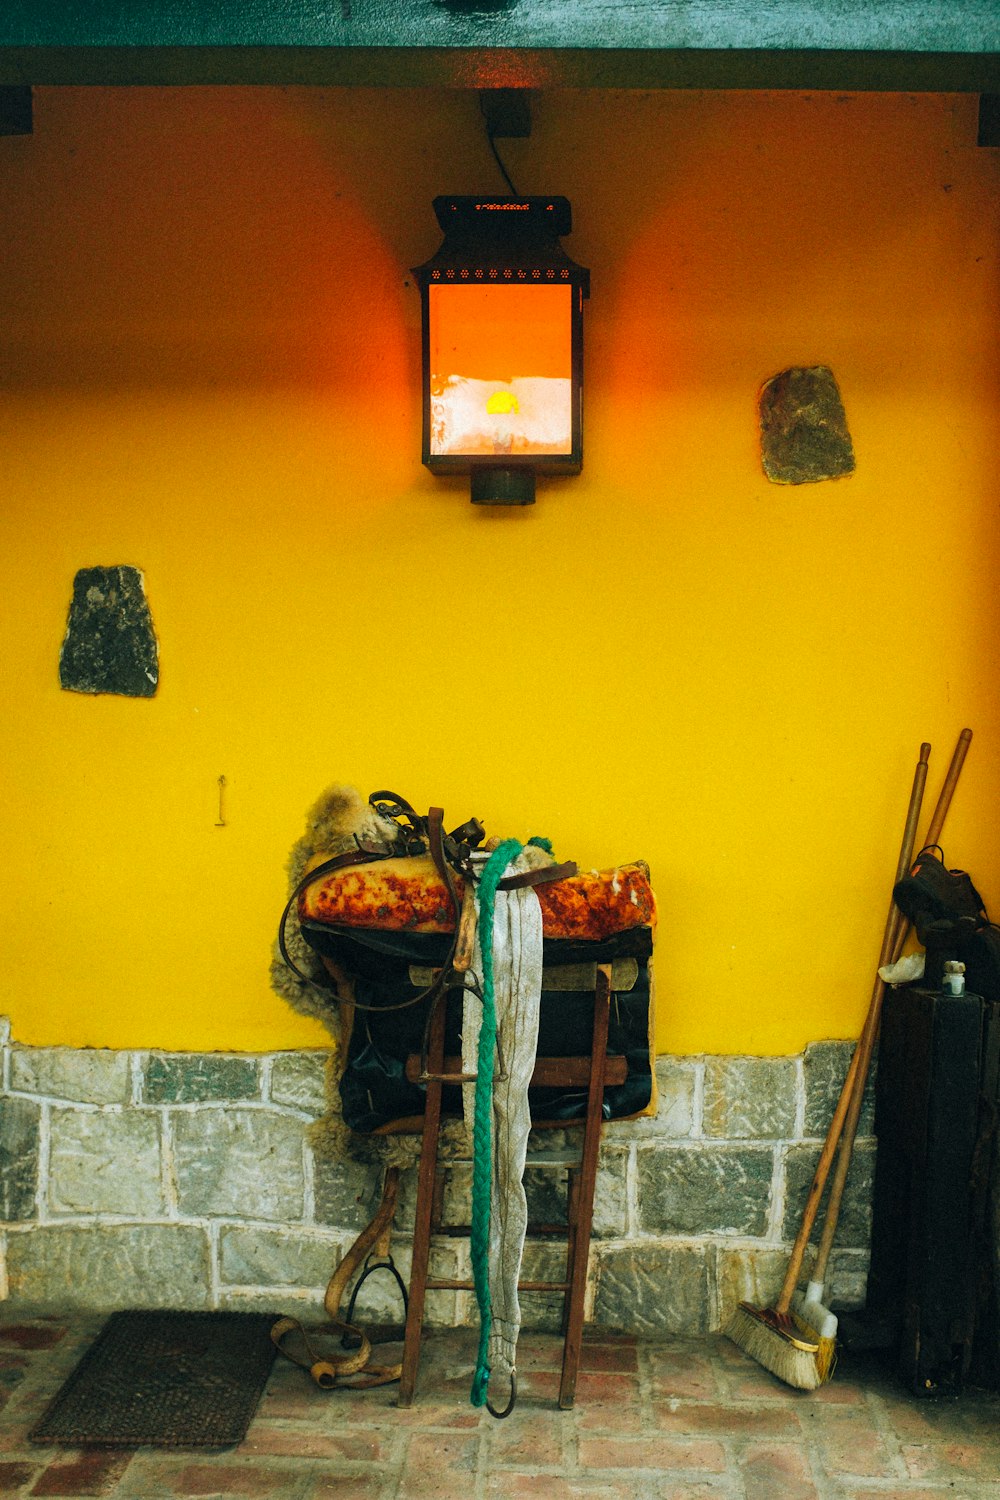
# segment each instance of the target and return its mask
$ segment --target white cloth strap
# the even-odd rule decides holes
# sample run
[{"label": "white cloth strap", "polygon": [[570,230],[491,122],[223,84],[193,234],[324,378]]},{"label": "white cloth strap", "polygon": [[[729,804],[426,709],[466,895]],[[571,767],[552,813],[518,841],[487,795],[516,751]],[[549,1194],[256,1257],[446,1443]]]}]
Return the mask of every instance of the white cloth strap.
[{"label": "white cloth strap", "polygon": [[[513,1369],[521,1317],[517,1289],[527,1224],[527,1205],[523,1182],[530,1125],[528,1087],[536,1059],[542,975],[542,917],[537,895],[532,888],[497,892],[493,936],[493,976],[499,1057],[505,1066],[502,1078],[495,1065],[493,1085],[493,1164],[489,1266],[492,1321],[488,1358],[491,1369],[508,1376]],[[467,994],[464,1004],[462,1039],[463,1072],[476,1072],[482,1013],[479,1000]],[[470,1128],[474,1115],[474,1085],[464,1085],[465,1116]],[[510,867],[511,874],[534,866],[535,860],[522,854]],[[482,975],[482,957],[477,935],[474,964],[477,974]]]}]

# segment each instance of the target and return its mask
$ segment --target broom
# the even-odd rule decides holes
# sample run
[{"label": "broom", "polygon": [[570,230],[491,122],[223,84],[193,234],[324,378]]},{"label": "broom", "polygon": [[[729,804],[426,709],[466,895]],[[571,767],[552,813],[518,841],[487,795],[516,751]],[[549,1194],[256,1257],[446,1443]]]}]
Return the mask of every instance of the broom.
[{"label": "broom", "polygon": [[[823,1302],[825,1276],[837,1225],[877,1032],[886,983],[877,975],[867,1019],[858,1048],[861,1054],[843,1130],[821,1240],[807,1290],[792,1315],[801,1339],[817,1343],[816,1365],[820,1384],[831,1378],[834,1369],[838,1318]],[[972,735],[967,728],[961,734],[922,847],[938,843]],[[878,968],[899,961],[910,925],[891,901]],[[897,869],[897,881],[903,878],[912,863],[913,845],[919,802],[915,809],[912,802]]]},{"label": "broom", "polygon": [[[816,1168],[779,1296],[773,1307],[757,1308],[746,1302],[740,1302],[727,1329],[727,1336],[753,1359],[788,1384],[803,1390],[815,1390],[829,1374],[821,1368],[821,1337],[810,1327],[800,1331],[789,1310],[832,1161],[857,1087],[859,1106],[878,1019],[870,1006],[861,1040],[854,1053]],[[909,865],[926,777],[930,745],[923,742],[914,776],[900,859],[906,854],[904,869]],[[895,924],[895,906],[891,905],[882,951],[891,946]]]}]

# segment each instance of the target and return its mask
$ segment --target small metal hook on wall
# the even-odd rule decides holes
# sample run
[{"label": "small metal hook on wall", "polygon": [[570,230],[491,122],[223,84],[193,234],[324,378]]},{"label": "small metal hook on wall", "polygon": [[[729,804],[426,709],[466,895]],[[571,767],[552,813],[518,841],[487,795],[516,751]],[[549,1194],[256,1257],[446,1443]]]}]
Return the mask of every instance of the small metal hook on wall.
[{"label": "small metal hook on wall", "polygon": [[227,780],[225,775],[220,775],[217,782],[218,786],[218,821],[213,825],[220,828],[227,826],[224,811],[224,792],[227,785]]}]

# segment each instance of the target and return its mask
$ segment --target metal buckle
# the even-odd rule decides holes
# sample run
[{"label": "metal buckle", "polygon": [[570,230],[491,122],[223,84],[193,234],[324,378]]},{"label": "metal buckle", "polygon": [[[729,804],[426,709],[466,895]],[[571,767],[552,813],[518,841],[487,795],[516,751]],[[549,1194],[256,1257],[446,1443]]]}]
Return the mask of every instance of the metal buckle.
[{"label": "metal buckle", "polygon": [[485,1402],[488,1411],[495,1419],[503,1419],[510,1415],[515,1405],[517,1397],[517,1378],[516,1369],[512,1368],[510,1377],[511,1387],[509,1399],[506,1407],[501,1410],[497,1410],[492,1406],[488,1393]]}]

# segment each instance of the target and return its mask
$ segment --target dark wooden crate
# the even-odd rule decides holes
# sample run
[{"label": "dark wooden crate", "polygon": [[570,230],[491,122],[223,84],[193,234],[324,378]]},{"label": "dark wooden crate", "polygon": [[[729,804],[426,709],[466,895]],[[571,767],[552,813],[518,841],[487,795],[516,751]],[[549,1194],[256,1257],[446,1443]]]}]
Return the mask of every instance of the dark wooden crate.
[{"label": "dark wooden crate", "polygon": [[969,1377],[990,1386],[999,1382],[993,1247],[990,1241],[989,1195],[997,1112],[1000,1007],[973,995],[955,997],[914,987],[888,992],[883,1011],[876,1097],[877,1166],[875,1176],[871,1264],[866,1309],[869,1319],[888,1328],[896,1350],[899,1375],[918,1394],[956,1392]]}]

